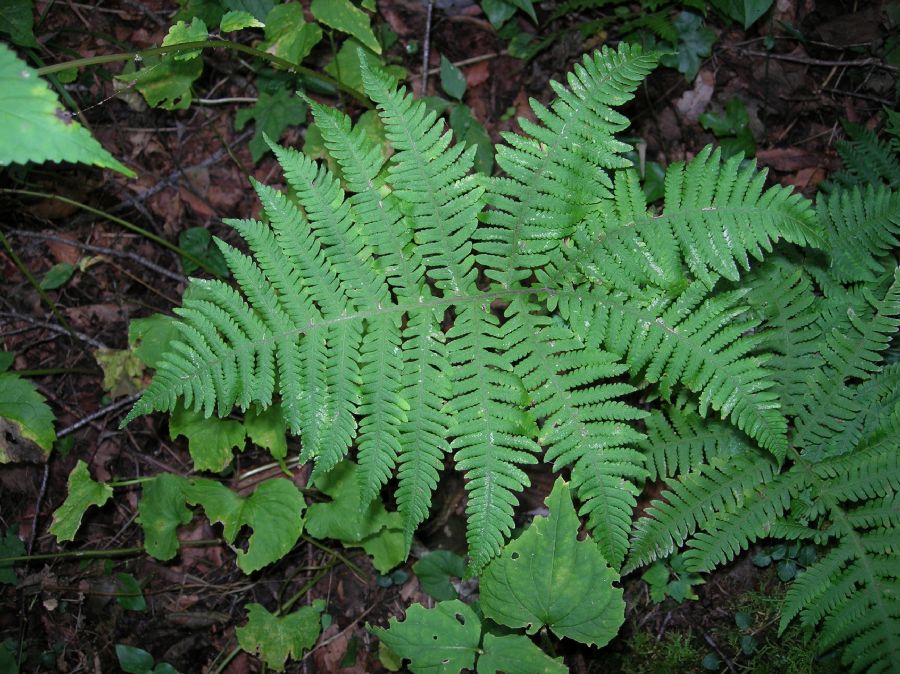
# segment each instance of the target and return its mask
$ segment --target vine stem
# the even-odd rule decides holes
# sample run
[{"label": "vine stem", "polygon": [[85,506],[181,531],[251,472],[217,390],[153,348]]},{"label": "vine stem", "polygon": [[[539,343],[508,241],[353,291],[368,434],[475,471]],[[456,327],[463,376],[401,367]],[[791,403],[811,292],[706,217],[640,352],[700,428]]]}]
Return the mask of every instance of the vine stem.
[{"label": "vine stem", "polygon": [[233,41],[217,39],[196,41],[146,49],[134,52],[127,52],[86,57],[39,68],[36,71],[39,76],[47,75],[75,68],[140,59],[150,56],[163,55],[205,49],[226,49],[241,52],[259,58],[286,69],[291,73],[317,80],[346,93],[368,108],[372,108],[372,103],[359,92],[328,76],[270,53]]},{"label": "vine stem", "polygon": [[[154,242],[182,256],[215,277],[220,278],[219,274],[208,265],[195,256],[163,238],[141,227],[107,212],[95,208],[83,203],[60,195],[36,191],[14,188],[0,188],[0,193],[15,194],[55,200],[71,205],[113,222]],[[2,242],[7,242],[1,231]]]},{"label": "vine stem", "polygon": [[[139,555],[146,552],[144,545],[126,548],[117,548],[106,550],[98,549],[70,551],[6,557],[0,557],[0,564],[8,564],[22,562],[68,559],[91,559],[113,557],[119,557]],[[223,546],[224,542],[219,539],[201,539],[193,541],[180,541],[180,548],[191,548]]]}]

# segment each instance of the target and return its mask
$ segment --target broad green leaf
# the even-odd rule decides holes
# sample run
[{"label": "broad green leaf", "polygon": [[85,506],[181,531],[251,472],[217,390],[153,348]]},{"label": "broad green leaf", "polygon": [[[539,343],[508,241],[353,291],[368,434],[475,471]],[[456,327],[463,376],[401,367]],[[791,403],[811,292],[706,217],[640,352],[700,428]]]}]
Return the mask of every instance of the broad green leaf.
[{"label": "broad green leaf", "polygon": [[696,78],[702,59],[710,55],[712,46],[716,38],[715,33],[703,24],[703,18],[688,11],[681,11],[673,21],[679,37],[675,55],[665,54],[660,57],[660,62],[665,66],[675,68],[684,75],[688,81],[692,81]]},{"label": "broad green leaf", "polygon": [[0,4],[0,32],[8,35],[13,43],[23,47],[38,47],[39,45],[33,33],[33,24],[34,10],[32,0],[3,0]]},{"label": "broad green leaf", "polygon": [[249,143],[252,158],[255,163],[270,149],[265,140],[265,135],[276,142],[285,130],[292,126],[302,124],[306,119],[307,107],[304,101],[287,89],[279,88],[273,93],[261,90],[257,101],[252,107],[239,109],[235,116],[235,129],[241,131],[249,120],[255,119],[255,129],[253,137]]},{"label": "broad green leaf", "polygon": [[275,6],[264,19],[266,40],[260,47],[272,54],[295,64],[299,64],[322,38],[322,30],[317,24],[306,22],[303,16],[303,7],[297,1]]},{"label": "broad green leaf", "polygon": [[177,528],[191,521],[193,514],[186,506],[185,490],[188,482],[183,478],[172,474],[164,473],[143,484],[143,492],[138,511],[138,521],[144,530],[144,543],[147,553],[163,562],[174,557],[178,551],[179,543],[177,536]]},{"label": "broad green leaf", "polygon": [[192,100],[191,87],[194,81],[202,74],[203,66],[202,59],[176,60],[170,55],[163,58],[145,57],[143,68],[135,73],[126,73],[116,76],[118,80],[134,84],[135,88],[144,96],[148,104],[152,107],[158,106],[168,110],[184,109],[188,108]]},{"label": "broad green leaf", "polygon": [[513,628],[525,627],[530,635],[546,625],[557,635],[600,647],[613,638],[624,621],[623,590],[612,586],[620,578],[609,566],[595,542],[589,537],[582,541],[577,540],[579,521],[572,502],[568,483],[559,478],[547,500],[549,516],[536,518],[524,533],[505,547],[500,556],[488,563],[481,580],[481,605],[485,616]]},{"label": "broad green leaf", "polygon": [[466,80],[462,71],[444,56],[441,56],[440,73],[441,84],[443,91],[453,98],[461,100],[466,90]]},{"label": "broad green leaf", "polygon": [[[372,564],[379,573],[385,574],[405,560],[407,555],[401,516],[398,512],[389,512],[385,518],[388,524],[375,533],[364,539],[359,545],[372,559]],[[356,547],[357,544],[344,543],[349,547]]]},{"label": "broad green leaf", "polygon": [[409,669],[416,674],[457,674],[464,668],[473,669],[481,638],[481,627],[478,617],[469,606],[458,600],[440,602],[432,609],[427,609],[420,604],[415,604],[406,611],[406,620],[400,623],[396,618],[391,618],[387,629],[373,627],[372,632],[400,657],[410,660]]},{"label": "broad green leaf", "polygon": [[224,0],[224,5],[230,10],[247,12],[260,21],[264,21],[268,14],[276,4],[276,0]]},{"label": "broad green leaf", "polygon": [[228,32],[232,32],[252,27],[261,28],[265,27],[264,23],[256,18],[249,12],[241,10],[230,10],[223,15],[220,25],[220,32],[224,33]]},{"label": "broad green leaf", "polygon": [[268,667],[278,672],[284,671],[287,658],[299,659],[304,651],[312,647],[317,640],[321,631],[321,614],[325,607],[325,602],[319,598],[311,604],[285,616],[279,616],[269,613],[262,605],[254,603],[246,605],[248,617],[247,624],[236,629],[236,633],[240,647],[249,653],[258,654]]},{"label": "broad green leaf", "polygon": [[135,174],[115,159],[77,122],[65,111],[56,94],[40,77],[5,44],[0,43],[0,167],[15,163],[69,162],[89,164],[112,169],[132,178]]},{"label": "broad green leaf", "polygon": [[526,13],[533,22],[537,23],[537,19],[533,4],[533,0],[507,0],[510,4],[514,5]]},{"label": "broad green leaf", "polygon": [[[24,556],[26,552],[25,546],[22,540],[10,530],[0,536],[0,558]],[[17,580],[13,562],[0,562],[0,584],[16,585]]]},{"label": "broad green leaf", "polygon": [[475,145],[477,149],[474,164],[476,170],[485,175],[492,175],[494,159],[494,148],[492,140],[483,125],[473,116],[470,108],[462,103],[452,106],[449,118],[449,122],[456,138],[461,140],[467,145]]},{"label": "broad green leaf", "polygon": [[562,661],[562,658],[553,659],[545,653],[527,637],[522,635],[508,635],[498,636],[488,633],[484,635],[483,652],[478,659],[477,670],[478,674],[496,674],[500,671],[504,674],[566,674],[569,670]]},{"label": "broad green leaf", "polygon": [[141,390],[144,365],[131,349],[111,349],[101,348],[93,352],[95,359],[103,371],[103,387],[113,399],[124,396],[133,394]]},{"label": "broad green leaf", "polygon": [[73,265],[66,263],[58,263],[49,269],[39,284],[42,289],[47,290],[57,289],[66,283],[74,273],[75,269]]},{"label": "broad green leaf", "polygon": [[156,368],[169,344],[174,339],[179,336],[176,319],[160,314],[155,314],[146,318],[134,319],[129,322],[128,335],[128,341],[136,357],[142,361],[147,367]]},{"label": "broad green leaf", "polygon": [[[195,17],[202,19],[207,26],[212,26],[219,23],[224,13],[225,9],[221,0],[177,0],[181,8],[172,19],[176,21],[181,20],[191,21]],[[243,8],[227,7],[230,9],[241,9]],[[224,4],[231,4],[227,2]]]},{"label": "broad green leaf", "polygon": [[140,648],[122,644],[116,644],[115,649],[119,664],[123,671],[129,674],[149,674],[154,666],[154,658],[150,653]]},{"label": "broad green leaf", "polygon": [[67,497],[61,506],[54,512],[53,519],[49,529],[59,542],[73,540],[82,520],[85,512],[91,505],[102,506],[112,497],[113,489],[108,485],[96,482],[91,478],[87,464],[83,461],[79,460],[69,476]]},{"label": "broad green leaf", "polygon": [[236,550],[238,567],[248,574],[284,557],[295,545],[303,530],[303,513],[305,502],[302,495],[293,483],[285,479],[271,479],[259,484],[253,494],[248,497],[242,497],[215,480],[200,478],[189,480],[186,492],[188,502],[201,505],[210,521],[223,524],[223,537],[231,545],[244,525],[254,530],[249,539],[247,551]]},{"label": "broad green leaf", "polygon": [[120,606],[127,610],[136,611],[143,611],[146,607],[146,602],[141,590],[140,586],[134,576],[128,573],[117,573],[116,576],[121,594],[117,595],[117,601]]},{"label": "broad green leaf", "polygon": [[[225,278],[229,276],[230,272],[222,254],[218,247],[213,242],[213,238],[209,230],[204,227],[192,227],[181,232],[179,236],[179,247],[211,268],[221,277]],[[192,260],[182,256],[182,266],[186,274],[191,274],[199,268]],[[238,115],[243,112],[239,110]]]},{"label": "broad green leaf", "polygon": [[371,28],[369,16],[348,0],[313,0],[311,4],[311,11],[314,17],[321,23],[334,29],[348,34],[354,37],[361,43],[377,54],[381,53],[382,49]]},{"label": "broad green leaf", "polygon": [[712,5],[723,14],[729,18],[742,24],[745,30],[751,26],[769,10],[773,3],[773,0],[712,0]]},{"label": "broad green leaf", "polygon": [[455,599],[458,595],[456,590],[450,582],[450,578],[463,578],[466,570],[466,564],[462,557],[451,551],[443,550],[434,550],[423,557],[413,565],[413,571],[416,575],[423,590],[435,600],[440,601]]},{"label": "broad green leaf", "polygon": [[40,462],[45,461],[56,439],[53,413],[33,384],[13,373],[0,373],[0,464],[19,461]]},{"label": "broad green leaf", "polygon": [[171,416],[169,422],[170,436],[173,440],[183,434],[188,440],[189,449],[196,471],[207,470],[219,473],[226,468],[233,459],[233,448],[244,449],[245,431],[240,422],[220,419],[214,417],[204,418],[203,413],[190,411],[180,405]]},{"label": "broad green leaf", "polygon": [[[170,46],[207,40],[208,34],[207,26],[203,20],[194,16],[190,24],[184,21],[179,21],[170,28],[162,43],[162,46]],[[176,61],[186,61],[194,59],[200,55],[202,51],[200,48],[195,50],[185,51],[172,54],[172,58]]]},{"label": "broad green leaf", "polygon": [[481,7],[493,27],[498,29],[510,18],[515,14],[516,8],[513,4],[504,0],[481,0]]},{"label": "broad green leaf", "polygon": [[365,59],[369,68],[378,68],[395,78],[402,79],[406,76],[406,70],[400,66],[384,64],[381,58],[352,38],[348,38],[344,42],[334,58],[325,66],[324,70],[342,84],[364,94],[360,60]]},{"label": "broad green leaf", "polygon": [[333,499],[328,502],[311,504],[307,512],[306,531],[315,538],[333,538],[345,543],[359,543],[371,536],[390,524],[389,514],[380,500],[375,498],[364,511],[361,506],[360,488],[357,479],[358,465],[350,461],[343,461],[332,470],[315,481],[315,487]]},{"label": "broad green leaf", "polygon": [[273,458],[280,461],[287,455],[287,427],[285,423],[280,404],[276,403],[261,411],[257,406],[251,406],[246,415],[244,424],[247,437],[257,446],[267,449]]},{"label": "broad green leaf", "polygon": [[0,373],[7,371],[13,363],[16,355],[12,352],[0,350]]}]

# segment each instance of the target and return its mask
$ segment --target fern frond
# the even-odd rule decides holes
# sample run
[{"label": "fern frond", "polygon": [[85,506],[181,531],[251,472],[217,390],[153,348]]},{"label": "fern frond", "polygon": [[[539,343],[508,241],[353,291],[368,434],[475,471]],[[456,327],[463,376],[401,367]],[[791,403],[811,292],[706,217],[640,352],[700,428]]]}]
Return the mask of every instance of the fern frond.
[{"label": "fern frond", "polygon": [[900,192],[893,192],[884,187],[876,187],[869,183],[862,190],[858,187],[848,190],[840,190],[826,198],[820,199],[817,204],[817,215],[825,230],[828,241],[826,249],[831,261],[830,273],[836,280],[846,283],[874,281],[889,268],[890,260],[900,246]]},{"label": "fern frond", "polygon": [[763,340],[761,334],[748,334],[759,322],[746,318],[747,308],[740,305],[744,292],[740,291],[712,295],[702,283],[696,282],[687,288],[673,301],[661,296],[645,308],[621,295],[608,295],[598,288],[593,290],[589,298],[579,295],[560,298],[559,311],[575,332],[584,336],[588,343],[603,347],[623,357],[633,374],[639,374],[651,382],[659,382],[664,395],[668,396],[676,384],[682,384],[699,395],[699,411],[702,416],[712,407],[781,460],[787,448],[786,421],[778,410],[777,395],[772,391],[764,356],[749,355]]},{"label": "fern frond", "polygon": [[844,169],[833,176],[832,180],[839,186],[846,187],[861,185],[875,186],[886,185],[894,190],[900,188],[900,141],[897,137],[880,139],[875,131],[849,122],[842,122],[848,139],[837,142],[837,149],[844,163]]},{"label": "fern frond", "polygon": [[693,404],[673,404],[652,411],[646,421],[647,439],[641,446],[647,460],[647,466],[651,480],[669,477],[698,470],[704,463],[712,463],[718,457],[730,457],[754,451],[754,446],[745,435],[729,424],[712,419],[705,419],[698,414]]},{"label": "fern frond", "polygon": [[[711,528],[729,516],[742,511],[746,499],[751,500],[765,488],[768,494],[776,478],[776,465],[767,457],[753,453],[734,457],[729,460],[714,462],[668,483],[664,501],[654,500],[644,516],[635,522],[629,559],[622,573],[627,573],[640,566],[669,556],[700,528]],[[752,533],[745,531],[747,538]],[[781,488],[779,494],[785,491]]]},{"label": "fern frond", "polygon": [[861,410],[860,404],[854,397],[855,387],[852,380],[867,380],[878,370],[882,352],[886,350],[893,336],[900,326],[900,266],[894,272],[893,282],[882,300],[877,300],[867,289],[862,292],[872,316],[868,319],[851,305],[846,312],[850,327],[844,334],[836,329],[826,333],[822,350],[825,362],[808,393],[801,402],[802,410],[798,418],[795,444],[802,449],[802,455],[814,461],[836,454],[831,442]]},{"label": "fern frond", "polygon": [[508,176],[491,179],[487,202],[495,208],[482,214],[484,225],[476,231],[477,261],[486,267],[485,274],[504,288],[514,288],[547,263],[549,253],[559,245],[584,215],[610,196],[611,181],[607,171],[631,165],[622,155],[631,148],[614,137],[627,126],[629,120],[612,108],[630,101],[638,85],[656,65],[656,54],[643,54],[640,48],[623,43],[618,52],[607,48],[586,57],[567,75],[568,88],[554,81],[550,83],[558,97],[548,108],[533,99],[529,102],[540,124],[520,117],[519,123],[526,135],[503,133],[507,145],[497,145],[496,161]]},{"label": "fern frond", "polygon": [[799,267],[777,258],[769,258],[741,283],[753,288],[747,296],[747,301],[764,322],[766,329],[762,347],[774,355],[767,362],[784,414],[792,417],[801,411],[800,402],[808,390],[808,380],[823,363],[820,353],[821,328],[816,322],[821,308],[810,278]]}]

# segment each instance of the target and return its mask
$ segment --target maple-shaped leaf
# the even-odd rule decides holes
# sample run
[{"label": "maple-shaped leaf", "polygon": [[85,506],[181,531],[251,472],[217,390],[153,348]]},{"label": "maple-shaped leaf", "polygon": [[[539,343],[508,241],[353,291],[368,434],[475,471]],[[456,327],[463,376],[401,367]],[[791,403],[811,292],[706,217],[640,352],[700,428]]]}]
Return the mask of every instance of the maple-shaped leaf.
[{"label": "maple-shaped leaf", "polygon": [[285,479],[273,479],[260,483],[253,494],[248,497],[242,497],[215,480],[200,478],[189,480],[185,492],[188,503],[201,505],[210,521],[223,524],[223,537],[230,545],[244,526],[254,530],[249,539],[247,551],[237,550],[237,564],[244,572],[249,574],[285,556],[295,545],[303,530],[303,513],[305,502],[301,493],[293,483]]},{"label": "maple-shaped leaf", "polygon": [[83,461],[79,460],[69,476],[68,483],[68,494],[62,505],[54,512],[53,521],[49,529],[51,533],[55,535],[58,541],[72,541],[81,523],[84,513],[91,505],[102,506],[112,495],[113,491],[111,487],[105,484],[96,482],[91,478],[87,464]]},{"label": "maple-shaped leaf", "polygon": [[524,627],[530,635],[545,625],[558,636],[571,638],[583,643],[603,646],[615,636],[624,621],[623,591],[612,584],[620,578],[610,567],[596,543],[589,537],[582,541],[578,540],[579,519],[573,506],[568,483],[559,478],[547,500],[549,516],[536,518],[523,534],[504,548],[501,555],[488,564],[481,580],[481,605],[485,616],[510,627]]},{"label": "maple-shaped leaf", "polygon": [[299,659],[305,650],[313,646],[321,633],[321,622],[320,615],[325,607],[325,602],[320,599],[285,616],[279,616],[269,613],[262,605],[254,603],[247,605],[248,619],[247,624],[235,630],[241,648],[251,653],[258,654],[268,667],[277,672],[284,671],[287,658]]}]

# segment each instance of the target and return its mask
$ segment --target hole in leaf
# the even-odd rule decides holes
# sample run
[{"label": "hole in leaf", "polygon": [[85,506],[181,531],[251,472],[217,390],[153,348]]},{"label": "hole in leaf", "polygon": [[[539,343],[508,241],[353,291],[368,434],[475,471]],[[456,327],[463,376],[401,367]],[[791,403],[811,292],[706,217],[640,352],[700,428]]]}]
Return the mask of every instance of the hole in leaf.
[{"label": "hole in leaf", "polygon": [[518,552],[512,552],[511,555],[511,559],[516,560],[518,559],[520,555],[519,554]]},{"label": "hole in leaf", "polygon": [[433,638],[434,641],[438,640],[438,635],[434,634],[432,638]]},{"label": "hole in leaf", "polygon": [[456,612],[455,617],[456,619],[461,625],[465,625],[465,617],[461,614]]}]

